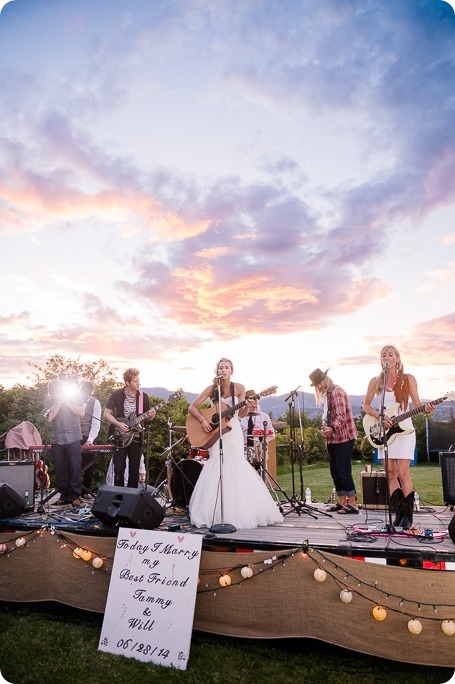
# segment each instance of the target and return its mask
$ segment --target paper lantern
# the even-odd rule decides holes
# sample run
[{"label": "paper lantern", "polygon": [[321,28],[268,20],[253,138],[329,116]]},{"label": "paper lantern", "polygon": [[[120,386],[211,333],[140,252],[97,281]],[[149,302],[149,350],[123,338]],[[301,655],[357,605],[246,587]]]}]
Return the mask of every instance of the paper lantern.
[{"label": "paper lantern", "polygon": [[25,545],[26,544],[26,540],[22,537],[18,538],[17,538],[15,542],[16,547],[21,547]]},{"label": "paper lantern", "polygon": [[372,613],[374,618],[378,621],[383,621],[387,617],[387,613],[385,609],[381,606],[378,605],[373,608]]},{"label": "paper lantern", "polygon": [[76,560],[77,559],[81,558],[82,550],[80,547],[76,547],[73,552],[73,556]]},{"label": "paper lantern", "polygon": [[7,545],[3,543],[1,544],[0,545],[0,553],[5,553],[7,550]]},{"label": "paper lantern", "polygon": [[420,621],[416,619],[412,619],[408,621],[407,625],[408,629],[411,634],[420,634],[422,630],[422,625]]},{"label": "paper lantern", "polygon": [[323,582],[327,579],[327,574],[324,569],[318,568],[314,571],[313,575],[315,580],[319,582]]},{"label": "paper lantern", "polygon": [[87,562],[91,560],[92,556],[92,554],[89,550],[83,549],[81,549],[81,551],[80,555],[83,560]]},{"label": "paper lantern", "polygon": [[452,620],[446,619],[448,620],[444,620],[441,624],[441,628],[445,635],[451,636],[455,634],[455,622]]},{"label": "paper lantern", "polygon": [[245,579],[251,578],[253,576],[253,572],[252,568],[248,566],[244,566],[241,570],[241,576]]},{"label": "paper lantern", "polygon": [[349,603],[352,601],[353,597],[352,592],[347,589],[342,589],[339,596],[341,601],[345,603]]},{"label": "paper lantern", "polygon": [[102,567],[104,563],[103,559],[99,557],[95,557],[92,561],[92,566],[97,569],[98,569]]},{"label": "paper lantern", "polygon": [[231,583],[231,579],[230,575],[226,574],[220,577],[218,581],[219,581],[220,586],[225,587],[225,586],[229,586]]}]

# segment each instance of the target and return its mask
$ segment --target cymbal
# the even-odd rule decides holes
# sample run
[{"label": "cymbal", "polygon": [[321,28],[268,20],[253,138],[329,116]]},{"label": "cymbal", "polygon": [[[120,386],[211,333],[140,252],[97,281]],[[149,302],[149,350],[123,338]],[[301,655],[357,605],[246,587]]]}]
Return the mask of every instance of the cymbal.
[{"label": "cymbal", "polygon": [[175,431],[187,432],[186,431],[186,427],[184,426],[175,426],[175,425],[171,428]]}]

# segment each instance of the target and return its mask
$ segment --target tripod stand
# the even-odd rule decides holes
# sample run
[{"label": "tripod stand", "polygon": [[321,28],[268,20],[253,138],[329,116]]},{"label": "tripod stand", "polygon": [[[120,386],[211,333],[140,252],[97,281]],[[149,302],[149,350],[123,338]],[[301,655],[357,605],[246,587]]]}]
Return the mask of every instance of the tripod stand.
[{"label": "tripod stand", "polygon": [[[296,505],[295,501],[289,497],[284,489],[279,484],[275,478],[271,474],[267,468],[268,456],[267,427],[267,421],[263,421],[263,432],[261,448],[261,457],[259,461],[251,463],[250,458],[247,458],[254,467],[258,465],[257,469],[261,478],[268,488],[275,499],[278,507],[283,516],[285,516],[293,510],[299,515],[301,515],[300,507]],[[283,507],[287,503],[292,508],[285,512]],[[316,519],[317,516],[308,511],[304,511]],[[285,501],[278,495],[281,494]]]},{"label": "tripod stand", "polygon": [[[302,464],[304,456],[304,449],[303,430],[298,395],[299,386],[289,394],[285,401],[289,401],[290,431],[290,441],[291,461],[293,494],[290,500],[292,504],[292,509],[300,515],[303,512],[317,519],[316,513],[329,517],[333,517],[329,514],[319,510],[307,504],[303,500],[304,485],[303,478],[303,469]],[[295,473],[294,466],[296,458],[296,452],[298,452],[298,461],[300,484],[300,499],[297,497],[295,487]],[[296,447],[296,421],[295,406],[297,400],[297,413],[300,431],[300,442]],[[292,512],[289,509],[285,514]]]},{"label": "tripod stand", "polygon": [[[173,440],[174,429],[170,416],[168,419],[169,441],[169,446],[160,454],[160,458],[164,456],[164,463],[154,486],[155,490],[154,496],[162,499],[164,507],[168,507],[175,508],[177,503],[174,499],[172,489],[172,479],[178,465],[173,456],[173,451],[179,444],[183,444],[187,438],[186,434],[175,442]],[[184,485],[186,481],[187,487],[194,486],[182,470],[180,470]],[[148,467],[145,469],[148,471]],[[165,475],[163,480],[163,475]]]}]

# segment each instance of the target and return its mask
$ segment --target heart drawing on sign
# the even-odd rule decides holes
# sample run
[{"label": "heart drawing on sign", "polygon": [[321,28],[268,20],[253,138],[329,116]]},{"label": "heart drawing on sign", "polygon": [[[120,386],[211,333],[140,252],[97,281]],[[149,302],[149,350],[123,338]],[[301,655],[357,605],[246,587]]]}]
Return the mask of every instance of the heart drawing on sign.
[{"label": "heart drawing on sign", "polygon": [[178,536],[178,541],[181,542],[185,539],[184,538],[183,536]]},{"label": "heart drawing on sign", "polygon": [[134,538],[136,535],[136,531],[130,531],[130,536]]}]

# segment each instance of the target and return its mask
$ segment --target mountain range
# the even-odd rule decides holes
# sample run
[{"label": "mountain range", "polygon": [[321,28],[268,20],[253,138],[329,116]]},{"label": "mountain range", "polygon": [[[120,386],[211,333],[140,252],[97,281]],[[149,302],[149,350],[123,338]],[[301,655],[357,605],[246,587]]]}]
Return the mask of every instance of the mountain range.
[{"label": "mountain range", "polygon": [[[286,394],[263,397],[260,402],[261,410],[269,414],[271,418],[276,419],[283,417],[289,409],[291,400]],[[321,415],[321,408],[316,406],[314,393],[308,393],[299,391],[295,397],[294,401],[295,411],[300,411],[305,414],[311,419]],[[455,407],[453,402],[443,402],[436,407],[432,416],[435,421],[451,421],[455,416]],[[152,388],[141,388],[149,395],[163,399],[167,399],[172,392],[162,387],[154,387]],[[364,395],[349,395],[350,400],[354,416],[360,416]],[[190,404],[199,395],[195,393],[184,391],[184,395]],[[430,400],[423,399],[423,403]]]}]

